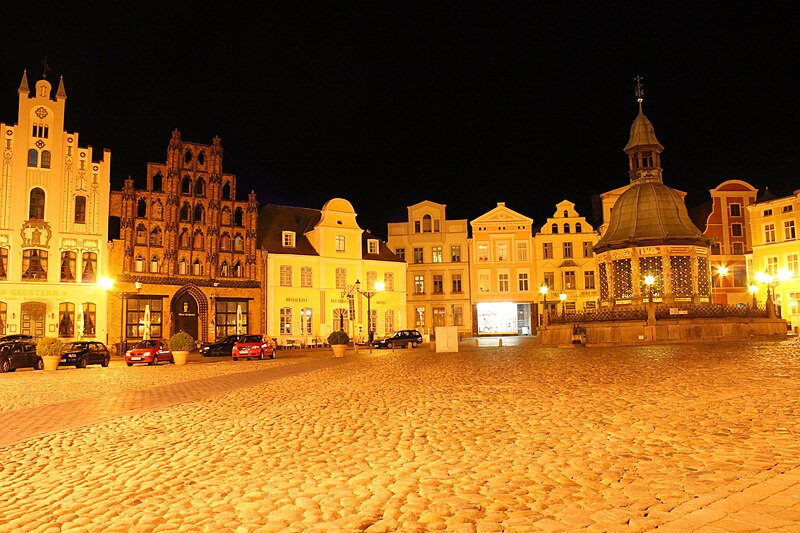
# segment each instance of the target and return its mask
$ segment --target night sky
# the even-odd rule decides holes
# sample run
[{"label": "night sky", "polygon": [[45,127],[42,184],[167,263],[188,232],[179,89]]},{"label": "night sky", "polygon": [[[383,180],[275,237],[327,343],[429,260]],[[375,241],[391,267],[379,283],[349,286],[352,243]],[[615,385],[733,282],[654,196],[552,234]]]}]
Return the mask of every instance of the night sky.
[{"label": "night sky", "polygon": [[17,89],[25,67],[32,85],[41,75],[44,56],[55,84],[63,74],[67,97],[66,129],[79,132],[81,144],[112,150],[112,188],[117,190],[129,174],[143,187],[147,161],[164,162],[171,131],[178,128],[186,141],[208,143],[218,134],[225,150],[224,171],[237,175],[240,199],[254,188],[260,202],[318,208],[335,196],[352,201],[361,226],[385,238],[387,222],[404,220],[407,206],[427,199],[448,205],[448,218],[476,218],[501,202],[541,224],[554,212],[556,203],[567,198],[592,222],[591,196],[629,183],[624,146],[637,111],[633,77],[644,77],[644,110],[665,150],[662,156],[665,184],[688,193],[689,206],[708,200],[708,190],[726,179],[741,179],[781,196],[800,188],[800,133],[798,8],[787,2],[685,2],[648,8],[641,2],[264,2],[251,11],[234,3],[190,4],[147,11],[133,3],[129,13],[75,7],[73,13],[2,6],[0,90],[0,121],[17,122]]}]

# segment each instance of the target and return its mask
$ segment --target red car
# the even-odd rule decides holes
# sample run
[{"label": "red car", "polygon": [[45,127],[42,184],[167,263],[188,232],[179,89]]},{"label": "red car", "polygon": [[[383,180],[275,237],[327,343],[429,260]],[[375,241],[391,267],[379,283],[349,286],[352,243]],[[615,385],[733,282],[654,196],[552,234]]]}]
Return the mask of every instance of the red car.
[{"label": "red car", "polygon": [[276,346],[270,337],[261,335],[244,335],[240,341],[235,343],[232,349],[232,357],[234,361],[241,359],[251,359],[256,358],[264,360],[267,357],[274,360]]},{"label": "red car", "polygon": [[146,363],[149,365],[157,365],[164,360],[174,364],[174,359],[171,351],[169,350],[167,340],[163,339],[150,339],[148,340],[143,340],[136,344],[133,349],[127,351],[125,355],[125,360],[128,366],[131,366],[135,363]]}]

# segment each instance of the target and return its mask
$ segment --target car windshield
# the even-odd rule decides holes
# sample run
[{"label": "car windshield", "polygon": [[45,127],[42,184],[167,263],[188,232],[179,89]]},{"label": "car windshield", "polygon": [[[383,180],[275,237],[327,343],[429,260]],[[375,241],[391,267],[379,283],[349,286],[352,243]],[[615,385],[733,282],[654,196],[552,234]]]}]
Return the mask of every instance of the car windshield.
[{"label": "car windshield", "polygon": [[239,342],[246,343],[258,343],[262,341],[262,337],[259,335],[247,335]]},{"label": "car windshield", "polygon": [[64,351],[68,351],[83,350],[87,348],[88,344],[84,342],[69,342],[64,344]]},{"label": "car windshield", "polygon": [[135,347],[136,348],[154,348],[158,347],[158,341],[156,340],[143,340],[138,343]]}]

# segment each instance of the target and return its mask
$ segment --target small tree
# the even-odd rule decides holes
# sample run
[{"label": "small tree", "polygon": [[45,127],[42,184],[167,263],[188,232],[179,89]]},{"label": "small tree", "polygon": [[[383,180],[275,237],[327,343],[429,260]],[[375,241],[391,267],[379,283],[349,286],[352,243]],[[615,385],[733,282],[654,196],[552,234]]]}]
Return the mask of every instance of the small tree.
[{"label": "small tree", "polygon": [[185,351],[190,352],[196,350],[196,341],[191,335],[183,331],[179,331],[172,336],[169,341],[169,347],[171,351]]},{"label": "small tree", "polygon": [[347,333],[341,330],[337,330],[332,332],[327,339],[329,345],[345,345],[349,343],[349,337]]},{"label": "small tree", "polygon": [[36,343],[36,352],[40,357],[57,356],[61,356],[63,351],[63,343],[58,337],[44,337]]}]

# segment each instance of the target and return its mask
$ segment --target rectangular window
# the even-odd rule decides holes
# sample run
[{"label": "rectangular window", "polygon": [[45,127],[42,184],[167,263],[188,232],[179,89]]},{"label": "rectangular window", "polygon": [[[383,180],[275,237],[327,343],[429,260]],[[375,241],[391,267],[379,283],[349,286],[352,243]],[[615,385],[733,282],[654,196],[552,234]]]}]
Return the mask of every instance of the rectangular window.
[{"label": "rectangular window", "polygon": [[379,241],[376,239],[369,239],[368,242],[368,253],[371,254],[378,254],[379,252]]},{"label": "rectangular window", "polygon": [[415,311],[415,326],[419,328],[420,327],[424,327],[425,323],[425,307],[417,307]]},{"label": "rectangular window", "polygon": [[509,292],[509,274],[505,273],[498,274],[498,290],[502,292]]},{"label": "rectangular window", "polygon": [[393,291],[394,289],[394,273],[392,272],[386,272],[384,275],[384,291]]},{"label": "rectangular window", "polygon": [[417,264],[421,264],[424,262],[423,249],[421,248],[414,248],[414,263]]},{"label": "rectangular window", "polygon": [[489,259],[489,248],[487,244],[477,244],[477,260],[480,262],[487,262]]},{"label": "rectangular window", "polygon": [[281,265],[279,269],[279,282],[281,287],[292,287],[292,265]]},{"label": "rectangular window", "polygon": [[529,279],[527,273],[519,273],[518,276],[518,290],[523,292],[529,290]]},{"label": "rectangular window", "polygon": [[374,291],[375,289],[377,278],[377,271],[366,271],[366,290],[370,291]]},{"label": "rectangular window", "polygon": [[555,280],[555,276],[553,272],[545,272],[543,275],[544,284],[552,291],[554,289],[555,285],[554,280]]},{"label": "rectangular window", "polygon": [[445,308],[441,307],[432,307],[433,321],[433,326],[435,327],[446,326],[446,320],[445,322],[446,317]]},{"label": "rectangular window", "polygon": [[[87,283],[95,283],[97,280],[97,254],[93,252],[82,252],[82,282]],[[156,260],[156,266],[158,265],[157,258]]]},{"label": "rectangular window", "polygon": [[743,228],[742,224],[738,223],[734,223],[732,224],[731,225],[731,232],[732,236],[737,237],[741,237],[743,234],[742,228]]},{"label": "rectangular window", "polygon": [[461,262],[461,249],[460,245],[452,245],[451,248],[451,254],[452,262]]},{"label": "rectangular window", "polygon": [[434,274],[432,280],[433,278],[433,294],[444,294],[443,285],[443,275],[439,274]]},{"label": "rectangular window", "polygon": [[126,338],[142,338],[144,334],[144,316],[147,309],[150,314],[150,330],[149,334],[151,338],[159,338],[163,336],[162,326],[163,322],[162,318],[163,314],[163,300],[159,297],[143,297],[134,297],[126,299],[125,328],[126,334]]},{"label": "rectangular window", "polygon": [[546,259],[552,259],[553,255],[552,248],[552,243],[543,243],[543,258]]},{"label": "rectangular window", "polygon": [[61,254],[61,260],[60,281],[65,282],[72,282],[76,281],[76,256],[75,252],[67,251],[63,251]]},{"label": "rectangular window", "polygon": [[294,248],[295,246],[295,233],[290,231],[283,231],[282,234],[283,247],[287,247]]},{"label": "rectangular window", "polygon": [[793,206],[791,205],[786,205],[788,206],[784,206],[782,210],[783,213],[792,212],[793,210]]},{"label": "rectangular window", "polygon": [[740,242],[734,242],[733,245],[733,254],[736,255],[743,255],[744,253],[744,243]]},{"label": "rectangular window", "polygon": [[793,220],[784,221],[784,240],[793,240],[796,238],[795,221]]},{"label": "rectangular window", "polygon": [[572,258],[573,256],[573,250],[572,243],[570,242],[564,242],[563,245],[563,250],[564,258]]},{"label": "rectangular window", "polygon": [[740,217],[741,215],[741,205],[737,203],[733,203],[729,205],[729,210],[731,218],[732,217]]},{"label": "rectangular window", "polygon": [[397,248],[399,249],[395,250],[395,254],[403,261],[407,260],[406,259],[405,256],[405,248]]},{"label": "rectangular window", "polygon": [[26,281],[47,280],[47,270],[48,252],[36,249],[24,249],[22,255],[22,279]]},{"label": "rectangular window", "polygon": [[284,307],[279,309],[279,332],[282,334],[292,334],[292,309],[288,307]]},{"label": "rectangular window", "polygon": [[565,289],[577,289],[576,280],[576,271],[564,271],[564,285]]},{"label": "rectangular window", "polygon": [[796,254],[791,254],[787,255],[787,269],[793,277],[800,275],[800,271],[798,268],[800,264],[798,260],[798,254],[794,253]]},{"label": "rectangular window", "polygon": [[774,223],[764,224],[764,243],[771,243],[776,242],[776,234],[775,227]]},{"label": "rectangular window", "polygon": [[312,287],[313,281],[313,272],[312,267],[307,266],[303,266],[301,269],[301,287],[308,288]]},{"label": "rectangular window", "polygon": [[394,310],[388,309],[390,310],[386,310],[384,322],[385,332],[388,335],[395,331],[395,325]]},{"label": "rectangular window", "polygon": [[481,273],[479,276],[479,292],[490,292],[490,282],[489,275],[485,273]]},{"label": "rectangular window", "polygon": [[425,290],[424,285],[424,275],[414,275],[414,294],[424,294]]},{"label": "rectangular window", "polygon": [[776,276],[778,271],[778,257],[766,257],[766,273],[772,276]]},{"label": "rectangular window", "polygon": [[461,306],[454,305],[452,306],[453,320],[453,325],[458,326],[463,326],[463,310]]},{"label": "rectangular window", "polygon": [[82,224],[86,222],[86,196],[75,196],[75,208],[74,219],[75,223],[79,223]]},{"label": "rectangular window", "polygon": [[595,278],[594,271],[584,271],[584,289],[590,290],[595,289]]},{"label": "rectangular window", "polygon": [[435,263],[442,263],[443,261],[443,251],[442,246],[434,246],[432,249],[432,261]]},{"label": "rectangular window", "polygon": [[527,246],[527,242],[517,242],[517,247],[516,245],[517,253],[516,261],[521,262],[528,260]]},{"label": "rectangular window", "polygon": [[8,248],[0,248],[0,280],[7,280],[8,278],[7,274]]},{"label": "rectangular window", "polygon": [[765,209],[763,212],[763,216],[770,216],[773,214],[772,209]]},{"label": "rectangular window", "polygon": [[498,243],[496,247],[497,257],[497,261],[509,261],[508,250],[508,243]]},{"label": "rectangular window", "polygon": [[419,220],[415,220],[414,223],[414,232],[415,234],[419,234],[422,232],[421,229],[421,221]]},{"label": "rectangular window", "polygon": [[593,256],[593,246],[591,241],[584,241],[583,244],[583,257],[585,258],[589,258]]},{"label": "rectangular window", "polygon": [[336,252],[345,252],[346,250],[346,240],[344,235],[337,235],[335,238],[335,248]]},{"label": "rectangular window", "polygon": [[462,291],[462,281],[461,274],[453,274],[451,280],[452,278],[452,292],[455,293],[461,293]]},{"label": "rectangular window", "polygon": [[335,268],[335,289],[346,290],[347,273],[346,269],[341,267]]}]

